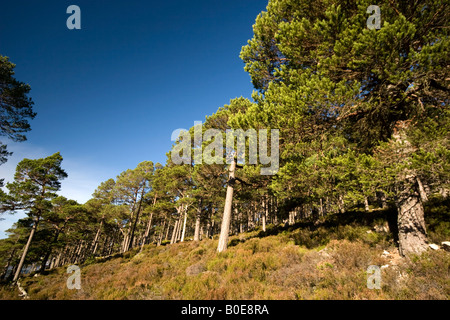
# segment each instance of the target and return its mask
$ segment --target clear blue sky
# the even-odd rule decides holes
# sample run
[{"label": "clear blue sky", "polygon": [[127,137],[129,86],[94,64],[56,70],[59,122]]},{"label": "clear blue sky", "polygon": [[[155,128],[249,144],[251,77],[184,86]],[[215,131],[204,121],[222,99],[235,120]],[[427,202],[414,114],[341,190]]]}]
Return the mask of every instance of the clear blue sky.
[{"label": "clear blue sky", "polygon": [[[253,88],[239,56],[241,48],[252,36],[252,26],[258,13],[266,9],[267,0],[208,0],[146,1],[142,0],[112,1],[75,0],[31,1],[15,0],[2,3],[0,11],[0,54],[8,57],[16,66],[16,78],[29,84],[37,116],[31,123],[32,130],[27,135],[28,141],[19,144],[2,139],[15,154],[0,169],[0,177],[11,180],[17,163],[24,158],[41,158],[60,151],[64,159],[63,166],[69,176],[63,183],[61,194],[84,203],[100,183],[145,160],[164,163],[172,144],[170,139],[173,129],[193,127],[195,120],[203,120],[233,98],[241,96],[250,97]],[[73,4],[81,8],[81,30],[70,30],[66,28],[67,7]],[[0,234],[18,218],[20,214],[0,221]]]}]

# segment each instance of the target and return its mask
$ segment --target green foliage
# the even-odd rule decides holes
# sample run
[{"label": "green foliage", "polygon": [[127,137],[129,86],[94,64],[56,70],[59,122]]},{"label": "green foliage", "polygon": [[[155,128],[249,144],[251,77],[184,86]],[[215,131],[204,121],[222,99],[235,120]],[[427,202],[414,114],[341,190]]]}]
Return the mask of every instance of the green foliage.
[{"label": "green foliage", "polygon": [[[14,141],[23,141],[27,139],[23,133],[30,131],[29,120],[33,119],[36,115],[32,108],[33,102],[28,96],[30,90],[30,86],[24,83],[19,81],[14,78],[14,72],[15,64],[11,63],[8,57],[0,56],[0,136],[5,136]],[[0,165],[3,164],[11,153],[7,151],[6,146],[0,140]],[[0,179],[0,186],[2,186],[3,179]]]}]

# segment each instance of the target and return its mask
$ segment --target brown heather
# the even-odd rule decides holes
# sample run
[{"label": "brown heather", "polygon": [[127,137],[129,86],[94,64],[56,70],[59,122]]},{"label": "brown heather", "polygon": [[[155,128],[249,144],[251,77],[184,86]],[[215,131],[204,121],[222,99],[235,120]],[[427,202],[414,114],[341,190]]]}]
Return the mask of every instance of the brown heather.
[{"label": "brown heather", "polygon": [[[216,252],[218,240],[189,241],[170,245],[147,245],[140,254],[136,249],[125,254],[89,262],[81,266],[81,290],[69,290],[66,286],[67,275],[65,267],[56,269],[44,275],[26,277],[22,282],[31,299],[196,299],[275,299],[279,300],[294,299],[450,299],[450,253],[443,250],[425,252],[421,256],[399,257],[395,241],[390,233],[376,233],[372,228],[374,224],[383,223],[381,211],[372,213],[354,212],[354,222],[350,221],[351,214],[330,216],[318,224],[305,222],[283,228],[268,226],[266,233],[258,230],[230,237],[228,249],[220,254]],[[430,213],[427,220],[430,238],[441,239],[446,236],[445,220],[441,209]],[[367,269],[368,265],[389,266],[382,269],[381,290],[367,289]],[[17,290],[2,286],[0,290],[0,299],[19,299]],[[372,215],[372,225],[367,220],[363,215]],[[389,252],[388,256],[382,254],[385,250]],[[440,215],[440,220],[435,219],[436,215]],[[345,218],[345,223],[338,223]]]}]

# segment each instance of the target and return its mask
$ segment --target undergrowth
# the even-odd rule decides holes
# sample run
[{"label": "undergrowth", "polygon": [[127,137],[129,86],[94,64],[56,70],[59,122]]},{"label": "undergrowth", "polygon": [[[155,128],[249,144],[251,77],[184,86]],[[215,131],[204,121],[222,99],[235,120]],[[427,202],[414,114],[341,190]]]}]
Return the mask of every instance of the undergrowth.
[{"label": "undergrowth", "polygon": [[[396,250],[396,240],[391,229],[396,226],[390,210],[366,213],[358,211],[342,214],[331,215],[318,222],[306,221],[290,226],[269,226],[265,232],[258,230],[230,237],[229,249],[222,253],[216,253],[218,240],[214,239],[197,242],[192,241],[163,246],[147,245],[141,253],[136,250],[104,260],[91,261],[81,266],[81,290],[69,290],[66,285],[68,275],[64,267],[53,270],[46,275],[23,278],[22,284],[31,299],[194,299],[279,299],[450,299],[450,253],[443,250],[429,251],[419,256],[393,260]],[[426,206],[426,220],[430,240],[437,243],[450,240],[450,226],[448,201],[432,202]],[[369,265],[384,266],[381,270],[381,289],[368,289],[367,284],[367,269]],[[0,287],[0,299],[19,299],[17,289],[8,285]],[[385,226],[384,231],[374,231],[379,226]],[[383,255],[384,250],[390,252],[390,256]]]}]

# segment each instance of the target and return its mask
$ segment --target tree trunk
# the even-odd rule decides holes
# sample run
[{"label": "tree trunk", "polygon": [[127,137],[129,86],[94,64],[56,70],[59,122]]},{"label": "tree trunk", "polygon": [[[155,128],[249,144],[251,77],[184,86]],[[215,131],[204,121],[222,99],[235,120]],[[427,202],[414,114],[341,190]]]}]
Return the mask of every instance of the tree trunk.
[{"label": "tree trunk", "polygon": [[60,250],[58,255],[54,262],[53,267],[58,267],[61,260],[62,254],[62,250]]},{"label": "tree trunk", "polygon": [[34,235],[36,231],[39,220],[39,217],[35,217],[34,219],[33,217],[33,225],[27,242],[25,246],[20,260],[15,274],[13,279],[13,283],[17,281],[20,275],[27,254],[32,240]]},{"label": "tree trunk", "polygon": [[291,211],[289,213],[289,218],[288,223],[289,225],[293,225],[295,223],[294,219],[295,221],[294,217],[294,213],[295,212]]},{"label": "tree trunk", "polygon": [[181,239],[182,223],[182,218],[181,214],[179,219],[178,226],[178,227],[175,240],[175,244],[177,242]]},{"label": "tree trunk", "polygon": [[424,216],[424,209],[421,201],[415,176],[408,176],[403,186],[403,190],[400,191],[396,200],[396,204],[398,212],[398,216],[399,248],[400,254],[404,256],[409,253],[419,254],[427,249],[427,237]]},{"label": "tree trunk", "polygon": [[196,241],[199,241],[200,239],[200,232],[201,220],[202,204],[202,200],[200,198],[199,204],[199,208],[198,206],[196,217],[195,224],[194,239],[192,240]]},{"label": "tree trunk", "polygon": [[167,228],[164,239],[166,242],[168,239],[168,237],[170,229],[170,221],[169,219]]},{"label": "tree trunk", "polygon": [[226,250],[228,241],[229,231],[232,213],[232,205],[235,177],[236,161],[234,157],[230,167],[229,172],[229,176],[227,188],[226,197],[223,216],[222,220],[221,231],[217,251],[222,252]]},{"label": "tree trunk", "polygon": [[125,252],[128,245],[129,237],[129,230],[125,230],[124,232],[124,236],[121,247],[121,253],[124,253]]},{"label": "tree trunk", "polygon": [[368,197],[366,196],[365,195],[364,200],[365,211],[368,212],[370,211]]},{"label": "tree trunk", "polygon": [[262,202],[263,206],[262,221],[262,231],[265,232],[266,230],[266,226],[267,210],[267,204],[265,199],[263,196]]},{"label": "tree trunk", "polygon": [[137,210],[136,215],[134,222],[132,226],[130,238],[126,247],[126,251],[130,250],[133,246],[133,242],[136,228],[139,218],[143,200],[145,188],[143,187],[142,189],[140,198]]},{"label": "tree trunk", "polygon": [[42,263],[41,264],[41,268],[40,273],[44,272],[48,260],[51,254],[53,248],[53,244],[57,242],[62,229],[57,229],[54,237],[50,244],[46,254],[43,259]]},{"label": "tree trunk", "polygon": [[187,214],[187,208],[188,210],[187,206],[183,206],[184,215],[183,228],[181,237],[180,242],[184,242],[185,234],[186,230]]},{"label": "tree trunk", "polygon": [[102,217],[99,227],[97,231],[94,239],[92,245],[92,255],[95,255],[97,248],[99,238],[101,230],[103,224],[103,220],[104,218]]},{"label": "tree trunk", "polygon": [[171,239],[170,244],[172,244],[176,242],[177,229],[179,221],[178,218],[175,222],[174,227],[172,234],[172,235]]},{"label": "tree trunk", "polygon": [[149,220],[147,224],[147,226],[142,242],[140,250],[141,253],[148,239],[150,232],[152,221],[153,212],[151,212],[150,215]]},{"label": "tree trunk", "polygon": [[384,192],[377,192],[376,194],[377,198],[378,206],[383,209],[385,209],[387,208],[387,204],[386,195],[385,196]]},{"label": "tree trunk", "polygon": [[238,213],[237,211],[237,207],[235,210],[238,217],[239,225],[239,233],[243,233],[243,229],[242,216],[243,216],[242,211],[242,207],[241,210],[240,209]]},{"label": "tree trunk", "polygon": [[418,186],[418,190],[423,204],[424,203],[428,201],[428,199],[427,194],[420,178],[417,176],[416,178]]},{"label": "tree trunk", "polygon": [[[411,170],[405,168],[402,174],[398,178],[398,188],[397,195],[395,200],[398,213],[397,224],[398,224],[399,250],[400,254],[404,256],[410,253],[419,254],[428,248],[423,205],[420,196],[418,181],[416,174]],[[393,137],[398,145],[397,153],[409,162],[408,158],[414,150],[406,135],[405,131],[406,125],[400,122],[397,130],[393,133]]]},{"label": "tree trunk", "polygon": [[344,200],[342,195],[339,195],[338,204],[339,211],[340,213],[344,213],[345,211],[345,207]]}]

